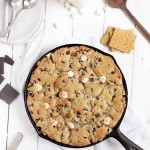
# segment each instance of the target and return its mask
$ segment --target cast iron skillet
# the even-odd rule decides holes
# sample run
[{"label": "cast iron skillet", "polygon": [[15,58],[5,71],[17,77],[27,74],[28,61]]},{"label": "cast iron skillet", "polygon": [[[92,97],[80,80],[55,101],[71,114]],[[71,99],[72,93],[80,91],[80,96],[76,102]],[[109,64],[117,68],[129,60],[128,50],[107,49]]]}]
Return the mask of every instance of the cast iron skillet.
[{"label": "cast iron skillet", "polygon": [[[128,100],[128,92],[126,82],[123,74],[121,70],[120,71],[121,73],[123,78],[123,82],[125,90],[126,95],[125,96],[126,103],[126,107],[123,113],[121,118],[117,124],[113,129],[113,131],[108,134],[103,140],[105,140],[111,137],[115,138],[117,140],[123,145],[126,150],[144,150],[130,140],[121,132],[119,128],[122,121],[124,117],[126,111]],[[80,148],[92,146],[96,144],[102,142],[100,141],[86,146],[80,147],[72,146],[65,144],[57,142],[51,139],[47,136],[43,135],[40,131],[40,130],[36,125],[33,120],[28,109],[27,104],[27,88],[29,81],[30,83],[30,78],[33,72],[37,66],[37,61],[32,68],[27,78],[24,89],[24,99],[26,111],[30,120],[39,136],[52,142],[58,145],[59,145],[70,148]],[[51,50],[41,57],[38,61],[44,58],[48,53],[52,53],[59,49],[60,48],[64,47],[81,46],[85,46],[91,48],[93,48],[92,49],[112,58],[119,69],[120,69],[118,65],[113,56],[110,55],[98,49],[91,46],[80,44],[67,44],[69,45],[64,45],[56,48],[52,50]]]}]

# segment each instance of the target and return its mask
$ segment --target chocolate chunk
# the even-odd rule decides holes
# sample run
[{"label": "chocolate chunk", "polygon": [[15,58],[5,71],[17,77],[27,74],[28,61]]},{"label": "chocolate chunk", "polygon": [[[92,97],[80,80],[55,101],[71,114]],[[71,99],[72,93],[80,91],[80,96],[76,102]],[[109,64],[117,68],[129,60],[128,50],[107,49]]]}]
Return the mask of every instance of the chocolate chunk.
[{"label": "chocolate chunk", "polygon": [[78,110],[77,113],[77,115],[80,115],[81,114]]},{"label": "chocolate chunk", "polygon": [[2,57],[0,57],[0,74],[4,74],[4,58]]},{"label": "chocolate chunk", "polygon": [[4,80],[5,78],[0,74],[0,85]]},{"label": "chocolate chunk", "polygon": [[7,55],[5,55],[4,60],[4,62],[12,66],[14,63],[14,61]]},{"label": "chocolate chunk", "polygon": [[4,88],[1,90],[0,95],[0,99],[1,99],[7,103],[8,104],[9,104],[14,100],[16,99],[19,94],[11,85],[7,84],[6,84]]},{"label": "chocolate chunk", "polygon": [[70,53],[70,51],[67,51],[66,54],[69,55]]},{"label": "chocolate chunk", "polygon": [[91,78],[90,81],[93,82],[94,82],[94,78]]},{"label": "chocolate chunk", "polygon": [[98,60],[100,63],[102,61],[100,57]]},{"label": "chocolate chunk", "polygon": [[100,114],[98,113],[96,114],[95,115],[96,118],[100,117]]}]

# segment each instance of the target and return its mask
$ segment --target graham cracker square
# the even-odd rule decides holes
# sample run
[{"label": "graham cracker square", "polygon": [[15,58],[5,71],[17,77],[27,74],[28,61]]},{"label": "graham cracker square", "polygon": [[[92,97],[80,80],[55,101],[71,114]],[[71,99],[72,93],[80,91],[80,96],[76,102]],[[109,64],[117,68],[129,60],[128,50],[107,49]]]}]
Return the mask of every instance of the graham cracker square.
[{"label": "graham cracker square", "polygon": [[112,36],[115,29],[114,27],[109,26],[105,35],[101,38],[100,43],[106,46],[108,46]]},{"label": "graham cracker square", "polygon": [[137,35],[133,34],[133,30],[122,30],[118,28],[115,28],[114,32],[111,39],[109,43],[109,47],[114,48],[112,49],[116,49],[122,52],[130,53],[132,49],[133,50],[134,49],[135,39],[136,41],[136,36]]}]

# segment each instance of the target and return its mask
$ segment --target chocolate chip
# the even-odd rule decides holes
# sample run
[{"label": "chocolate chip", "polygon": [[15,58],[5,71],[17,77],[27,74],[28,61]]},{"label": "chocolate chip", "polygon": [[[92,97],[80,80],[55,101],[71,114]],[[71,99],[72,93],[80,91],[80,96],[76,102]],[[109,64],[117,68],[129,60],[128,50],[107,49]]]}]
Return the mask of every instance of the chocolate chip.
[{"label": "chocolate chip", "polygon": [[41,81],[41,79],[39,78],[36,80]]},{"label": "chocolate chip", "polygon": [[4,62],[12,66],[14,63],[14,61],[7,55],[5,55],[4,60]]},{"label": "chocolate chip", "polygon": [[95,115],[96,118],[100,117],[100,114],[98,113],[96,114]]},{"label": "chocolate chip", "polygon": [[61,61],[61,63],[65,63],[65,61]]},{"label": "chocolate chip", "polygon": [[66,54],[69,55],[70,53],[70,51],[67,51]]},{"label": "chocolate chip", "polygon": [[100,57],[98,60],[100,63],[102,61]]},{"label": "chocolate chip", "polygon": [[90,81],[93,82],[94,82],[94,78],[91,78]]},{"label": "chocolate chip", "polygon": [[77,113],[77,115],[80,115],[81,114],[78,110]]},{"label": "chocolate chip", "polygon": [[0,57],[0,74],[4,74],[4,58],[2,57]]},{"label": "chocolate chip", "polygon": [[4,88],[1,90],[0,94],[0,98],[8,104],[9,104],[14,100],[16,99],[19,94],[11,85],[7,84],[6,84]]},{"label": "chocolate chip", "polygon": [[5,78],[0,74],[0,85],[4,80]]},{"label": "chocolate chip", "polygon": [[33,97],[34,97],[34,94],[33,93],[29,93],[30,96]]},{"label": "chocolate chip", "polygon": [[76,57],[77,55],[77,53],[74,53],[73,56]]}]

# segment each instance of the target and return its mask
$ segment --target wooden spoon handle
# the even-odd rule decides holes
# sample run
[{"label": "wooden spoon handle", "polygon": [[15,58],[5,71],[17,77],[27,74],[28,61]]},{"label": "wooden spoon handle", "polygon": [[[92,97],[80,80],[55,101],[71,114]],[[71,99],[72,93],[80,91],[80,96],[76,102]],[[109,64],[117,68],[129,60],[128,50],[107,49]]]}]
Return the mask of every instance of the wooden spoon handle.
[{"label": "wooden spoon handle", "polygon": [[121,7],[128,15],[135,24],[136,25],[137,25],[140,30],[147,39],[150,43],[150,34],[149,33],[141,24],[133,15],[128,9],[126,6],[127,5],[125,5]]}]

